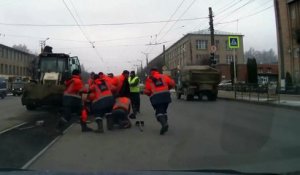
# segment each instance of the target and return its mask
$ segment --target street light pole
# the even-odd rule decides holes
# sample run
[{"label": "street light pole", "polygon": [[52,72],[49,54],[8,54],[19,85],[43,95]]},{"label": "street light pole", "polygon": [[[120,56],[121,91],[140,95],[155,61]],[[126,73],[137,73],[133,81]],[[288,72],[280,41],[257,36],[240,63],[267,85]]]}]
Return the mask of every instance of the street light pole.
[{"label": "street light pole", "polygon": [[42,53],[46,45],[46,41],[50,39],[49,37],[44,40],[40,40],[41,52]]},{"label": "street light pole", "polygon": [[149,68],[148,69],[149,64],[148,59],[149,53],[142,52],[140,52],[146,56],[146,60],[145,73],[146,71],[145,77],[148,72]]}]

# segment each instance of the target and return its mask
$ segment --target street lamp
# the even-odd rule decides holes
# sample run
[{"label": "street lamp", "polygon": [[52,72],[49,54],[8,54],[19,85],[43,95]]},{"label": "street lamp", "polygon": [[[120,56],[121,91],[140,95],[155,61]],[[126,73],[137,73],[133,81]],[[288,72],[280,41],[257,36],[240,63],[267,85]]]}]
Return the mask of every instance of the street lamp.
[{"label": "street lamp", "polygon": [[43,52],[44,48],[46,45],[46,41],[50,39],[48,36],[45,40],[40,40],[41,52]]}]

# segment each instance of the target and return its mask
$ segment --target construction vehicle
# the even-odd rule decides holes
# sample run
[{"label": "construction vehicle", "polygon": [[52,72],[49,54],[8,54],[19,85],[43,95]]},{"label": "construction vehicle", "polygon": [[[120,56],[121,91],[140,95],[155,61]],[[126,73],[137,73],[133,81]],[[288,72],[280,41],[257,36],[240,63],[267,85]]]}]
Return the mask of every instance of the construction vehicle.
[{"label": "construction vehicle", "polygon": [[220,73],[215,69],[209,66],[185,66],[177,72],[176,81],[176,93],[177,99],[180,99],[183,94],[186,100],[188,101],[194,99],[195,96],[198,96],[199,99],[203,99],[205,97],[210,101],[214,101],[217,99],[218,89],[218,85],[220,81],[221,77]]},{"label": "construction vehicle", "polygon": [[46,46],[43,52],[39,55],[38,59],[37,74],[34,80],[31,80],[29,84],[25,84],[22,99],[21,97],[22,104],[26,106],[27,110],[33,110],[37,107],[45,105],[49,105],[62,106],[62,98],[65,87],[64,83],[67,79],[71,78],[72,71],[76,69],[80,70],[80,64],[77,56],[71,58],[68,54],[60,53],[52,53],[52,47]]}]

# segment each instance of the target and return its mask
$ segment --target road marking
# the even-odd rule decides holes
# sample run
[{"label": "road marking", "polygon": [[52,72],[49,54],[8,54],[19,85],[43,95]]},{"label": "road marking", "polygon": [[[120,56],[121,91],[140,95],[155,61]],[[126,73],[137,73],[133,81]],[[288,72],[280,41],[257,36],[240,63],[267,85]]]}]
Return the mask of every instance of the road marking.
[{"label": "road marking", "polygon": [[27,122],[23,122],[23,123],[16,125],[12,127],[6,129],[0,132],[0,134],[2,134],[11,130],[19,127],[23,125],[27,124]]},{"label": "road marking", "polygon": [[[24,165],[23,165],[21,169],[26,169],[30,166],[41,156],[56,142],[63,136],[61,135],[58,136],[53,140],[44,148],[37,154]],[[64,134],[74,125],[72,123],[68,128],[63,131],[63,135]]]}]

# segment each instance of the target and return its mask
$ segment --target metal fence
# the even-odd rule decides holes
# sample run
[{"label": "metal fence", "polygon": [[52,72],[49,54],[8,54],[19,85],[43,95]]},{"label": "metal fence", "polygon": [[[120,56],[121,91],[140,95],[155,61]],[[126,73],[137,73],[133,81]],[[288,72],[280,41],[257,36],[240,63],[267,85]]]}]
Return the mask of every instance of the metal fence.
[{"label": "metal fence", "polygon": [[228,86],[224,88],[225,87],[220,88],[220,90],[234,91],[234,98],[236,99],[240,99],[252,101],[280,101],[280,90],[278,86],[273,84],[264,85],[250,84],[237,84],[233,85],[228,85]]}]

